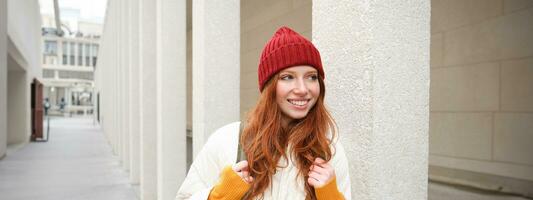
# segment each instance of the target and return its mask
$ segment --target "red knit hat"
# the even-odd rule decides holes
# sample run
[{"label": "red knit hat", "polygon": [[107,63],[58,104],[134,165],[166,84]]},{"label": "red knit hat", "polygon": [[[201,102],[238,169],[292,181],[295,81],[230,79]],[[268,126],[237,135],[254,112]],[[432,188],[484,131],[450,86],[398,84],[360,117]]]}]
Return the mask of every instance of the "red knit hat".
[{"label": "red knit hat", "polygon": [[262,92],[264,86],[271,77],[280,71],[286,68],[298,65],[309,65],[317,69],[319,75],[322,79],[325,77],[319,52],[313,44],[308,40],[288,27],[283,26],[277,30],[275,34],[265,46],[262,52],[258,69],[259,90]]}]

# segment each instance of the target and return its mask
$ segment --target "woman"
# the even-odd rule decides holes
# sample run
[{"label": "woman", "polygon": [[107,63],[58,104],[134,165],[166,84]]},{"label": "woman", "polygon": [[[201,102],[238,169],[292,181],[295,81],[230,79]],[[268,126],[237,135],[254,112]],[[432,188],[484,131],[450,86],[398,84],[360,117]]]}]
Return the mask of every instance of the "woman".
[{"label": "woman", "polygon": [[[325,86],[323,81],[324,73],[319,53],[311,42],[287,27],[281,27],[263,49],[258,70],[259,88],[261,93],[258,103],[248,117],[241,134],[239,122],[229,124],[217,130],[209,139],[193,163],[186,178],[178,192],[176,199],[298,199],[351,199],[348,165],[342,145],[336,138],[334,121],[324,106]],[[240,144],[247,160],[237,161]]]}]

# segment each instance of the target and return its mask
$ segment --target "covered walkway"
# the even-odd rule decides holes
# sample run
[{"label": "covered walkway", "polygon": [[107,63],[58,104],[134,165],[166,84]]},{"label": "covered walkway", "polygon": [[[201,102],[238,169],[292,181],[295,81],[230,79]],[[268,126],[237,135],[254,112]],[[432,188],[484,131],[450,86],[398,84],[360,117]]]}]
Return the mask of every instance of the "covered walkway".
[{"label": "covered walkway", "polygon": [[42,200],[84,199],[113,200],[134,200],[138,198],[128,179],[128,174],[122,169],[119,161],[112,151],[99,127],[93,124],[93,118],[53,118],[50,122],[50,130],[51,134],[49,142],[31,143],[21,148],[10,147],[8,154],[0,163],[0,199],[17,200],[37,199]]}]

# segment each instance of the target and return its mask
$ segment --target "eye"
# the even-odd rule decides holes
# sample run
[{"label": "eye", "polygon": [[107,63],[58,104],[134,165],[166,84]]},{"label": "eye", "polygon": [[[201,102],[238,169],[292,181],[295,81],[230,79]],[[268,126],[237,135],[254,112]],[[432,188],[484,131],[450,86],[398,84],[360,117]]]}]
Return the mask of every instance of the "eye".
[{"label": "eye", "polygon": [[281,75],[280,78],[282,80],[289,80],[293,79],[293,76],[288,74],[283,74],[285,75]]},{"label": "eye", "polygon": [[318,75],[314,74],[313,74],[309,76],[308,75],[308,79],[313,80],[313,81],[318,79]]}]

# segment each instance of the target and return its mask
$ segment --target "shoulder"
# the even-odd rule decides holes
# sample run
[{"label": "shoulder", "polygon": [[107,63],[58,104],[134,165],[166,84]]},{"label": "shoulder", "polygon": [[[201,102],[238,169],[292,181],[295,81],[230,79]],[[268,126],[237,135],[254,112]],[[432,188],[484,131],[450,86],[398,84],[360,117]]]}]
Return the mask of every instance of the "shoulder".
[{"label": "shoulder", "polygon": [[[338,157],[344,157],[345,159],[345,155],[344,148],[339,135],[337,134],[333,137],[331,133],[331,132],[327,134],[327,137],[331,143],[330,144],[330,148],[334,156],[333,157],[333,158]],[[338,156],[336,155],[339,154]]]},{"label": "shoulder", "polygon": [[344,147],[341,141],[337,138],[338,139],[332,140],[331,147],[331,149],[333,154],[332,161],[335,168],[344,170],[348,170],[348,160],[346,156]]},{"label": "shoulder", "polygon": [[240,123],[239,121],[233,122],[221,127],[211,134],[204,146],[205,149],[212,154],[217,155],[218,161],[221,166],[229,164],[233,164],[236,158],[239,139],[239,133]]},{"label": "shoulder", "polygon": [[233,122],[223,126],[219,128],[214,132],[212,133],[208,139],[207,143],[217,143],[215,144],[225,143],[234,140],[238,135],[239,130],[240,126],[240,121],[236,121],[238,122]]}]

